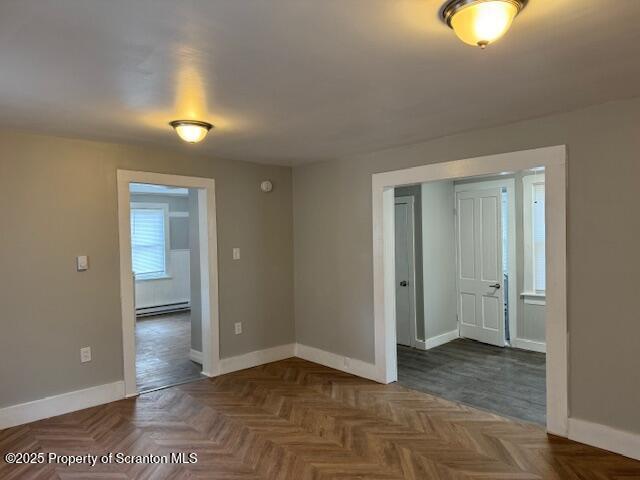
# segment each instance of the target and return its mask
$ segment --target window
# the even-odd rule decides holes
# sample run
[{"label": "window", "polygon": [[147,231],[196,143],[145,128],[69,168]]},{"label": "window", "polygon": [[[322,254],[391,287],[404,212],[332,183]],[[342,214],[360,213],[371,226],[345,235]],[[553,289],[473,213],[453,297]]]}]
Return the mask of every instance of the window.
[{"label": "window", "polygon": [[167,276],[167,223],[168,209],[166,205],[160,204],[132,204],[131,213],[131,229],[132,263],[133,270],[137,280],[152,279]]},{"label": "window", "polygon": [[544,292],[546,287],[545,276],[545,184],[544,183],[537,183],[533,185],[533,223],[532,227],[533,233],[533,251],[534,273],[534,289],[538,292]]},{"label": "window", "polygon": [[523,199],[524,245],[525,277],[524,282],[525,294],[544,294],[546,289],[545,264],[546,260],[545,243],[545,179],[544,174],[527,175],[523,179]]},{"label": "window", "polygon": [[502,270],[505,277],[508,277],[509,267],[509,206],[508,192],[506,187],[502,187],[501,194],[501,208],[502,242]]}]

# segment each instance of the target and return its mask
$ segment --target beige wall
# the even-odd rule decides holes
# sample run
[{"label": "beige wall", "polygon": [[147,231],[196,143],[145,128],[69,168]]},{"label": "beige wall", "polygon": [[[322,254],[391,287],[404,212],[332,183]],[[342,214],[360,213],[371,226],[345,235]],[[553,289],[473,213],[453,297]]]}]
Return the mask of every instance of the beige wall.
[{"label": "beige wall", "polygon": [[568,144],[568,320],[570,332],[570,416],[640,433],[640,394],[639,315],[636,303],[638,282],[633,280],[640,265],[640,216],[635,213],[640,182],[640,98],[628,101],[614,102],[578,111],[438,139],[424,143],[294,168],[295,310],[297,340],[302,343],[369,362],[374,360],[373,341],[371,174],[424,164],[560,144]]},{"label": "beige wall", "polygon": [[190,312],[191,330],[191,349],[199,352],[203,352],[202,341],[202,307],[200,259],[199,222],[198,189],[189,189],[188,205],[190,214],[189,229],[190,269],[190,286],[191,308]]},{"label": "beige wall", "polygon": [[[293,341],[291,168],[266,166],[237,161],[222,161],[195,155],[188,147],[172,149],[143,148],[2,131],[0,140],[0,407],[37,399],[51,395],[123,379],[119,278],[116,168],[216,178],[216,187],[219,255],[221,355],[227,357]],[[75,272],[75,255],[90,255],[90,270],[82,273]],[[80,365],[79,348],[92,346],[93,361]],[[274,182],[274,191],[268,195],[260,192],[259,182],[267,178]],[[231,261],[232,247],[242,248],[242,261]],[[233,335],[234,321],[243,321],[243,335]]]},{"label": "beige wall", "polygon": [[518,338],[527,340],[531,340],[539,342],[545,342],[545,323],[546,305],[529,304],[522,302],[522,306],[518,311]]},{"label": "beige wall", "polygon": [[[634,299],[639,285],[633,280],[640,265],[640,216],[634,213],[640,176],[640,99],[602,105],[574,112],[443,138],[420,144],[294,168],[292,184],[291,169],[217,160],[194,155],[187,147],[172,149],[145,148],[0,131],[0,327],[0,407],[122,379],[116,192],[116,168],[213,177],[217,186],[220,270],[221,356],[225,357],[294,341],[291,248],[295,262],[295,339],[299,342],[365,361],[373,361],[371,174],[415,165],[558,144],[568,144],[568,278],[570,346],[570,415],[640,433],[640,389],[638,343],[640,324]],[[81,273],[75,272],[74,256],[90,254],[91,270]],[[86,345],[93,346],[93,362],[81,366],[78,349]],[[267,196],[258,190],[259,180],[273,179],[275,191]],[[242,261],[231,261],[231,248],[242,248]],[[234,321],[244,321],[243,335],[233,335]],[[292,241],[292,212],[295,228]]]},{"label": "beige wall", "polygon": [[424,289],[424,315],[426,339],[432,339],[441,335],[457,329],[456,255],[454,206],[455,202],[454,185],[452,181],[425,182],[421,186],[422,207],[423,263]]}]

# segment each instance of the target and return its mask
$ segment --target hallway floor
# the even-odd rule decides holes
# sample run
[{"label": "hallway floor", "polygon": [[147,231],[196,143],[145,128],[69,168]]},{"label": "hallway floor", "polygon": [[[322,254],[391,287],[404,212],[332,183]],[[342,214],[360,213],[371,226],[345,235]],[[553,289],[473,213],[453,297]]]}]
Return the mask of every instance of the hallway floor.
[{"label": "hallway floor", "polygon": [[426,351],[398,345],[398,382],[406,387],[440,396],[444,398],[497,413],[501,415],[542,425],[546,425],[546,354],[517,349],[496,347],[467,339],[457,339],[451,342]]},{"label": "hallway floor", "polygon": [[206,377],[201,375],[201,365],[193,362],[189,358],[191,338],[190,312],[185,312],[175,313],[139,318],[136,323],[136,376],[138,391],[143,392],[163,387]]}]

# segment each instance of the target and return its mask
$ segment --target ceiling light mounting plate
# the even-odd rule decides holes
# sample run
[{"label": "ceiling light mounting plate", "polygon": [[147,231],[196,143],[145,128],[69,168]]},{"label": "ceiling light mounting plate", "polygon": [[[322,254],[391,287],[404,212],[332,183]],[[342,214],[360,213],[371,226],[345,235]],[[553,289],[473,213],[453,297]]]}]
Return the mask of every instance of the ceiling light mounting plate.
[{"label": "ceiling light mounting plate", "polygon": [[[449,0],[443,7],[441,11],[441,19],[451,28],[453,28],[451,23],[452,17],[462,9],[471,5],[487,2],[496,0]],[[524,9],[528,2],[528,0],[500,0],[512,4],[517,8],[518,13]]]}]

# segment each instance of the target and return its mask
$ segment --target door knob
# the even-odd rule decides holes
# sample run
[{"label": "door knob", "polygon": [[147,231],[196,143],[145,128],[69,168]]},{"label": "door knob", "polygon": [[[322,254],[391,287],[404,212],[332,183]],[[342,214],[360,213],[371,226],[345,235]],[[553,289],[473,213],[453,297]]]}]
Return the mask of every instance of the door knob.
[{"label": "door knob", "polygon": [[498,283],[496,283],[489,286],[492,288],[499,289],[501,288],[501,285]]},{"label": "door knob", "polygon": [[408,282],[406,281],[401,281],[400,284],[400,286],[404,287],[408,286]]}]

